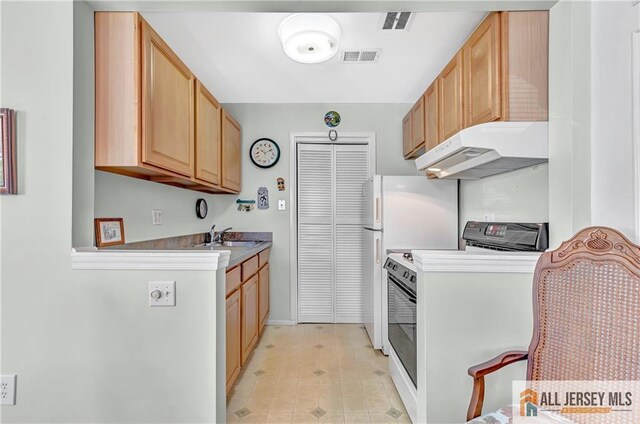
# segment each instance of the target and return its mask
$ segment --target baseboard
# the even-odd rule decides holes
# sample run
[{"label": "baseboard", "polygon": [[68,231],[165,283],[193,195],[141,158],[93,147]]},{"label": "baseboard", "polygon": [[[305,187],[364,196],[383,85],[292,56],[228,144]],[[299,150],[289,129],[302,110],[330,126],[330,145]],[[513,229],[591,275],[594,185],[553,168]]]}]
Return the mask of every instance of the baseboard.
[{"label": "baseboard", "polygon": [[268,320],[266,324],[266,325],[275,326],[289,326],[296,325],[296,322],[291,320]]}]

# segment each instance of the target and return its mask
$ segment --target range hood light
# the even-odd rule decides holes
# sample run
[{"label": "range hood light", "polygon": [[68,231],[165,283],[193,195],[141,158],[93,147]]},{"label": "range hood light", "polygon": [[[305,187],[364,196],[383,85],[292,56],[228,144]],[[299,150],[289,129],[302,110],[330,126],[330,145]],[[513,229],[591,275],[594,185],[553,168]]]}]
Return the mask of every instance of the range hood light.
[{"label": "range hood light", "polygon": [[427,168],[427,171],[432,172],[439,172],[442,170],[439,168],[435,167],[434,167]]},{"label": "range hood light", "polygon": [[480,156],[481,154],[482,153],[477,151],[471,150],[464,153],[465,156],[470,158]]}]

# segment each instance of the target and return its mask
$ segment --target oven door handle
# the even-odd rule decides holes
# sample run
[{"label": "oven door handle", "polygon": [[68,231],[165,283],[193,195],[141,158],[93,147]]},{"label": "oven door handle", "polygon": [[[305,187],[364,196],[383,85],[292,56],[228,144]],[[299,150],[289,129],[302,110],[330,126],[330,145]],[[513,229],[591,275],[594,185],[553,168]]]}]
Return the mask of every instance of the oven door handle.
[{"label": "oven door handle", "polygon": [[410,292],[407,288],[406,289],[402,283],[395,281],[395,279],[390,278],[392,284],[399,289],[407,296],[409,301],[412,303],[416,304],[416,294]]}]

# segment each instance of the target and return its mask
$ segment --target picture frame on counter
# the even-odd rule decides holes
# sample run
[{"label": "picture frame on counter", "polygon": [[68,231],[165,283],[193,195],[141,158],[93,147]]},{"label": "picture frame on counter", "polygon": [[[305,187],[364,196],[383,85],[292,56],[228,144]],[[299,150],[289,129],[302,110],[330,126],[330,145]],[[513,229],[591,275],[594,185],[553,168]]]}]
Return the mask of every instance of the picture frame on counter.
[{"label": "picture frame on counter", "polygon": [[125,240],[124,225],[123,218],[94,218],[95,229],[96,247],[105,247],[124,244]]},{"label": "picture frame on counter", "polygon": [[17,177],[16,154],[16,139],[15,132],[16,126],[15,117],[16,115],[14,110],[6,108],[0,108],[0,194],[17,194]]}]

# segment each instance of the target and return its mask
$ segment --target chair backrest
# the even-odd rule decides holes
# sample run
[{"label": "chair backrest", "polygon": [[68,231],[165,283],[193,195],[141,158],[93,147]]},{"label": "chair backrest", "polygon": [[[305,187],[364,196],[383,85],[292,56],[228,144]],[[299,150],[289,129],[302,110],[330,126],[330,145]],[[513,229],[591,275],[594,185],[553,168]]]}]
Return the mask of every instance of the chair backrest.
[{"label": "chair backrest", "polygon": [[554,251],[544,252],[537,265],[534,277],[534,333],[529,349],[528,380],[640,380],[640,247],[632,243],[616,230],[604,227],[590,227],[581,231]]}]

